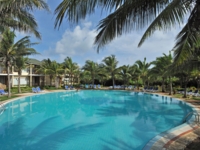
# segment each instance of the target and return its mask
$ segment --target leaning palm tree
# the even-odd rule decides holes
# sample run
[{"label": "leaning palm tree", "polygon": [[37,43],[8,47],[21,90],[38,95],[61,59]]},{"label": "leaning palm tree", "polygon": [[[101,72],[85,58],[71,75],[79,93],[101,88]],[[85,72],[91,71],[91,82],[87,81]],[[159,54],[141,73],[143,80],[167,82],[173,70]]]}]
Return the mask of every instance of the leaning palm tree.
[{"label": "leaning palm tree", "polygon": [[63,65],[66,72],[64,73],[67,73],[69,75],[71,83],[72,86],[73,83],[73,77],[75,77],[75,73],[77,72],[79,68],[77,63],[74,63],[70,57],[68,57],[64,59],[64,61]]},{"label": "leaning palm tree", "polygon": [[187,16],[189,17],[185,25],[181,31],[177,36],[176,41],[174,48],[177,53],[177,60],[183,61],[194,48],[199,46],[197,38],[198,38],[200,30],[199,18],[200,6],[200,0],[135,0],[87,0],[81,1],[67,0],[63,0],[55,10],[56,18],[55,23],[55,27],[59,27],[65,17],[70,23],[77,23],[88,15],[94,14],[96,9],[100,9],[103,11],[109,12],[107,16],[100,21],[97,27],[98,33],[95,40],[95,44],[97,45],[97,50],[110,42],[115,38],[134,30],[142,29],[148,27],[146,31],[139,42],[139,46],[149,37],[157,30],[168,30],[172,28],[182,24]]},{"label": "leaning palm tree", "polygon": [[113,88],[114,90],[115,80],[115,76],[120,70],[121,69],[117,67],[118,63],[117,59],[116,59],[115,55],[110,55],[112,56],[109,56],[103,59],[104,67],[105,65],[105,70],[108,72],[110,72],[110,74],[113,84]]},{"label": "leaning palm tree", "polygon": [[36,37],[41,38],[41,36],[37,29],[38,27],[37,23],[32,13],[35,9],[43,9],[49,11],[49,9],[47,3],[46,4],[45,0],[1,0],[0,3],[0,33],[4,31],[6,27],[7,28],[11,28],[15,30],[22,31],[30,33],[33,33]]},{"label": "leaning palm tree", "polygon": [[15,43],[14,42],[15,34],[8,29],[6,29],[3,33],[3,37],[0,43],[0,57],[5,65],[7,69],[8,85],[8,97],[12,96],[11,95],[10,80],[10,67],[15,64],[14,63],[18,57],[23,56],[25,56],[33,54],[37,54],[36,50],[30,47],[33,45],[38,43],[31,43],[31,42],[28,36],[25,37],[21,39]]},{"label": "leaning palm tree", "polygon": [[20,83],[20,79],[22,74],[22,70],[26,68],[27,67],[26,63],[28,59],[27,57],[20,56],[18,57],[17,58],[15,62],[15,66],[14,66],[18,73],[18,93],[21,93]]}]

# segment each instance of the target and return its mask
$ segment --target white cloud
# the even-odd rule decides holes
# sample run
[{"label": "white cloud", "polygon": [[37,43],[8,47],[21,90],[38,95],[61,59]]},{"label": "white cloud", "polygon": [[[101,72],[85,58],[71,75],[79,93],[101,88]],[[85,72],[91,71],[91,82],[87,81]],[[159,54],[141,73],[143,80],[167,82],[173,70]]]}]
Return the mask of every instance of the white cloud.
[{"label": "white cloud", "polygon": [[142,35],[141,31],[131,33],[117,38],[107,45],[105,47],[98,55],[93,45],[96,34],[95,30],[91,29],[92,23],[90,22],[85,22],[80,25],[76,26],[73,30],[66,30],[63,34],[60,40],[56,42],[55,50],[51,49],[43,52],[45,57],[49,56],[59,62],[63,62],[67,56],[72,57],[73,61],[74,61],[83,66],[86,60],[92,60],[96,62],[101,63],[104,57],[110,56],[112,54],[116,55],[117,60],[119,61],[119,65],[130,64],[130,65],[134,64],[136,60],[143,60],[145,56],[148,62],[155,60],[157,56],[158,57],[162,56],[163,53],[168,54],[173,47],[175,42],[175,37],[180,29],[173,29],[169,32],[165,33],[161,31],[156,31],[152,37],[145,41],[143,45],[139,49],[137,46]]},{"label": "white cloud", "polygon": [[93,25],[89,22],[85,22],[87,23],[83,23],[83,27],[79,26],[76,26],[73,31],[67,30],[65,32],[62,37],[62,39],[57,42],[56,45],[55,52],[60,54],[60,55],[62,58],[68,56],[72,57],[76,55],[77,56],[85,54],[86,52],[91,50],[93,48],[93,44],[95,35],[96,35],[95,30],[90,30],[91,25]]}]

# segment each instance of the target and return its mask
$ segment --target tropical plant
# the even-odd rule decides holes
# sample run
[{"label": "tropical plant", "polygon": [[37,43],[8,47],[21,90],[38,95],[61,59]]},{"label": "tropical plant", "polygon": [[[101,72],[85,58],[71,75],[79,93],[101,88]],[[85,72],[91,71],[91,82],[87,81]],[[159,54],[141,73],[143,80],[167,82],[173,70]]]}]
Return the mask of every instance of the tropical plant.
[{"label": "tropical plant", "polygon": [[26,61],[27,63],[28,58],[27,57],[19,56],[15,61],[15,66],[14,66],[18,73],[18,93],[21,93],[20,83],[20,79],[22,74],[22,70],[26,68],[27,66]]},{"label": "tropical plant", "polygon": [[77,72],[79,68],[77,63],[74,63],[70,57],[66,57],[64,60],[63,67],[64,65],[65,73],[67,73],[69,75],[71,83],[72,86],[73,84],[73,79],[76,75]]},{"label": "tropical plant", "polygon": [[33,54],[37,54],[36,50],[30,47],[33,45],[38,43],[31,43],[31,42],[28,36],[25,37],[21,39],[15,43],[14,42],[15,34],[8,29],[6,29],[3,33],[3,37],[0,43],[0,57],[2,61],[5,65],[7,69],[8,83],[8,97],[12,96],[11,95],[10,74],[10,67],[15,64],[14,63],[18,57],[23,56],[25,56]]},{"label": "tropical plant", "polygon": [[59,64],[55,61],[51,61],[50,65],[47,71],[55,80],[55,87],[58,88],[59,87],[59,83],[61,82],[59,82],[61,78],[61,76],[64,72],[63,66],[60,64]]},{"label": "tropical plant", "polygon": [[49,75],[50,81],[50,85],[51,87],[53,76],[53,75],[51,71],[49,71],[51,66],[51,62],[52,62],[49,58],[47,59],[42,60],[42,64],[37,68],[36,67],[36,72],[39,73],[41,73],[45,75],[45,80],[44,78],[45,86],[47,82],[46,81],[46,75]]},{"label": "tropical plant", "polygon": [[139,42],[139,47],[149,37],[157,30],[168,30],[172,28],[182,24],[185,20],[188,15],[190,15],[185,25],[176,38],[176,43],[174,47],[176,60],[183,62],[194,49],[194,48],[199,47],[199,40],[198,40],[200,28],[199,20],[200,4],[200,0],[134,0],[89,0],[81,1],[67,0],[63,0],[55,10],[56,18],[55,23],[55,27],[59,27],[62,22],[64,17],[68,19],[69,22],[76,23],[83,19],[88,15],[90,15],[94,13],[96,9],[101,9],[102,11],[106,11],[110,13],[107,17],[102,19],[97,26],[98,34],[95,39],[95,43],[98,49],[104,46],[110,42],[114,39],[133,30],[141,29],[149,25],[147,29]]},{"label": "tropical plant", "polygon": [[144,86],[146,83],[149,71],[149,69],[151,65],[151,63],[147,63],[146,60],[146,58],[144,58],[144,61],[138,60],[135,62],[135,65],[137,65],[140,73],[138,74],[140,74],[140,78],[142,79]]},{"label": "tropical plant", "polygon": [[125,91],[125,87],[130,83],[128,83],[131,78],[131,67],[128,65],[123,65],[125,66],[120,67],[121,69],[119,73],[120,77],[121,76],[124,86],[124,89]]},{"label": "tropical plant", "polygon": [[151,74],[158,77],[159,75],[162,79],[162,92],[165,92],[165,81],[168,76],[170,79],[170,94],[171,96],[172,86],[171,88],[172,84],[171,79],[172,72],[169,72],[169,68],[172,64],[173,63],[173,59],[170,51],[169,55],[163,54],[163,56],[159,57],[158,56],[154,62],[153,60],[152,64],[155,66],[150,70],[150,74]]},{"label": "tropical plant", "polygon": [[113,83],[113,88],[114,90],[115,81],[115,77],[119,72],[120,70],[121,69],[117,67],[118,61],[116,59],[115,55],[110,55],[112,56],[107,56],[109,57],[104,58],[102,62],[104,63],[105,70],[110,73],[111,78]]},{"label": "tropical plant", "polygon": [[33,15],[31,12],[36,9],[43,9],[49,11],[49,9],[47,3],[43,0],[1,0],[0,3],[0,33],[4,31],[6,27],[7,28],[11,28],[15,30],[22,31],[30,33],[33,33],[36,37],[41,38],[41,36],[39,32],[37,30],[38,26]]},{"label": "tropical plant", "polygon": [[93,61],[88,60],[84,63],[86,64],[81,68],[84,70],[90,72],[90,74],[92,79],[92,83],[94,86],[94,81],[97,77],[100,72],[100,68],[98,64],[98,63],[93,62]]}]

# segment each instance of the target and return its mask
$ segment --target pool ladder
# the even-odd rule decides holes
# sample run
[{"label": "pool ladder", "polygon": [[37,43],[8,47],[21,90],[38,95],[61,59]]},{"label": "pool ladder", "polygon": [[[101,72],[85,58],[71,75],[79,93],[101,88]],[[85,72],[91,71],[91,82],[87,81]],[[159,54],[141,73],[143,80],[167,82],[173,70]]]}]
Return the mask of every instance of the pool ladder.
[{"label": "pool ladder", "polygon": [[200,123],[200,112],[189,112],[185,117],[183,121],[183,123],[187,122],[188,117],[193,116],[194,114],[196,123]]},{"label": "pool ladder", "polygon": [[3,114],[3,113],[5,109],[4,105],[2,104],[0,104],[0,115]]}]

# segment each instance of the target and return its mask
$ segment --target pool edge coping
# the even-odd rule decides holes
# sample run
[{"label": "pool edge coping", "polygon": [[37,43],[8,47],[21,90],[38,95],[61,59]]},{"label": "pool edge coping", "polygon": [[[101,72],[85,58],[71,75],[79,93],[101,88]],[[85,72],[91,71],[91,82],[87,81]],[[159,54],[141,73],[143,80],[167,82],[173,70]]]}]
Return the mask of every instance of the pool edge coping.
[{"label": "pool edge coping", "polygon": [[[200,127],[195,123],[194,118],[193,116],[188,122],[182,124],[171,129],[161,133],[157,135],[147,142],[145,146],[144,146],[142,150],[158,150],[156,149],[163,150],[161,149],[166,150],[169,146],[170,144],[183,135],[187,134],[187,133],[191,132],[197,128]],[[174,99],[185,102],[187,105],[191,106],[193,111],[196,112],[200,111],[200,109],[195,106],[196,105],[190,104],[190,103],[178,98],[175,98]],[[165,95],[162,95],[158,93],[146,93],[149,94],[153,94],[167,97],[172,98],[173,98],[173,97]]]}]

